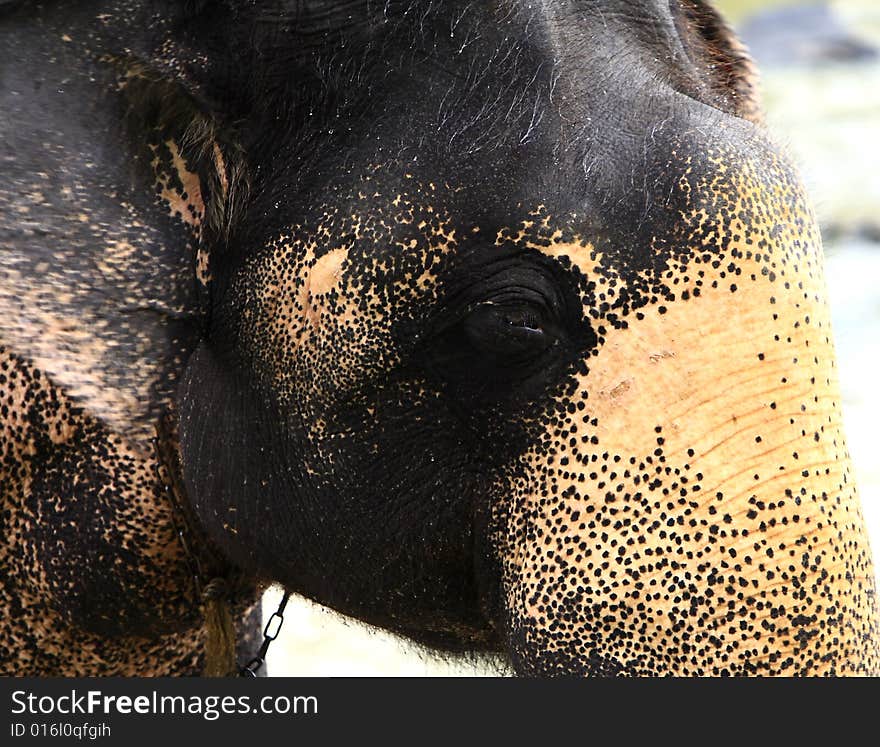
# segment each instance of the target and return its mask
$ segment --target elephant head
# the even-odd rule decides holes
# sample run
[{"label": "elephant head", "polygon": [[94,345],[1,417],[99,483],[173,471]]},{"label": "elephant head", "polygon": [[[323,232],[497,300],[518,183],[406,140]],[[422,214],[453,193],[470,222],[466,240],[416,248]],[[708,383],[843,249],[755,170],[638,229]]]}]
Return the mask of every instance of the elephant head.
[{"label": "elephant head", "polygon": [[[819,232],[797,175],[761,125],[751,64],[730,31],[703,0],[300,3],[277,0],[256,7],[223,1],[182,5],[145,25],[153,34],[107,64],[129,66],[120,88],[136,115],[180,133],[167,139],[198,246],[190,263],[195,291],[185,301],[198,326],[162,370],[169,396],[150,399],[177,410],[184,489],[201,527],[230,562],[250,577],[272,580],[349,615],[447,651],[504,651],[518,673],[532,675],[877,674],[880,656],[872,561],[843,435]],[[150,407],[123,424],[112,407],[95,405],[103,421],[121,429],[149,419]]]}]

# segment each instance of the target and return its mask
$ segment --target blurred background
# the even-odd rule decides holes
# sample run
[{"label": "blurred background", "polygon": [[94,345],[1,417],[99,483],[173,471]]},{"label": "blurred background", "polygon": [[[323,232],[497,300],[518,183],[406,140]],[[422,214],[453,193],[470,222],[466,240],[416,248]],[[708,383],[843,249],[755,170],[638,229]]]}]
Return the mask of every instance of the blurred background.
[{"label": "blurred background", "polygon": [[[880,2],[873,0],[716,0],[715,4],[739,32],[760,67],[769,128],[798,164],[817,211],[825,240],[826,268],[843,396],[843,414],[873,549],[880,565],[880,457],[875,430],[880,427],[880,169]],[[502,663],[490,660],[443,661],[391,635],[345,619],[304,600],[292,598],[285,617],[284,629],[267,657],[270,676],[401,676],[496,675],[505,673]],[[274,589],[266,593],[264,609],[266,616],[274,610],[281,592]]]}]

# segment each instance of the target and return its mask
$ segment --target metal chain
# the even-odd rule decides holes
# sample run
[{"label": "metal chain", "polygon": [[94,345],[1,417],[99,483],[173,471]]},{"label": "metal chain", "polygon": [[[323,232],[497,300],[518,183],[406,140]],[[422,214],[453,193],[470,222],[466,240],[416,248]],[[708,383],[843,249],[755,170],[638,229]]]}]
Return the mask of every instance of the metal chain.
[{"label": "metal chain", "polygon": [[278,607],[276,611],[272,614],[267,622],[263,632],[263,642],[256,656],[245,665],[239,668],[239,677],[257,677],[257,671],[263,666],[269,647],[279,634],[284,620],[283,614],[290,596],[290,592],[285,590]]}]

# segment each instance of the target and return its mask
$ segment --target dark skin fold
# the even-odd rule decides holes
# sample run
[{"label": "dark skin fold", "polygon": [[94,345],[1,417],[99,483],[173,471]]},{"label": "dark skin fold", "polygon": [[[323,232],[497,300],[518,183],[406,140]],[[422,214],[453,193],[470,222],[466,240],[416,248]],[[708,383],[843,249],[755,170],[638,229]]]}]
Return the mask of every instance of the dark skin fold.
[{"label": "dark skin fold", "polygon": [[[0,4],[0,118],[8,177],[0,187],[0,329],[5,375],[3,604],[17,614],[1,625],[4,668],[25,664],[41,672],[181,674],[199,667],[198,621],[184,554],[174,536],[154,441],[159,417],[175,421],[185,496],[204,538],[240,581],[235,602],[243,615],[258,582],[274,581],[339,611],[441,649],[503,651],[521,674],[849,673],[874,671],[878,662],[870,560],[840,434],[815,229],[796,176],[761,129],[751,63],[714,10],[699,0],[515,2],[264,2],[132,2]],[[44,604],[55,640],[50,660],[39,658],[47,643],[23,630]],[[790,582],[790,548],[803,548],[803,577]],[[75,576],[59,568],[70,555],[82,558]],[[62,542],[39,539],[54,524]]]}]

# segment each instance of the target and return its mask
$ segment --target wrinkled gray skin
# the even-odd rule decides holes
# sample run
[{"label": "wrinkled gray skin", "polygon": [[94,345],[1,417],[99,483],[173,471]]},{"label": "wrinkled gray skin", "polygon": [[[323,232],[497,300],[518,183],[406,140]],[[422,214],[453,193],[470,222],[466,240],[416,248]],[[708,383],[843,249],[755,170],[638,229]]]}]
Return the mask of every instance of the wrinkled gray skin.
[{"label": "wrinkled gray skin", "polygon": [[0,397],[3,555],[0,559],[0,657],[5,672],[174,675],[201,669],[203,632],[188,559],[174,525],[186,513],[186,541],[209,575],[227,575],[236,617],[243,620],[261,582],[274,581],[345,613],[447,651],[502,651],[523,675],[877,674],[880,666],[873,569],[841,426],[818,231],[796,175],[762,130],[751,65],[731,33],[700,0],[497,2],[134,1],[0,4]]}]

